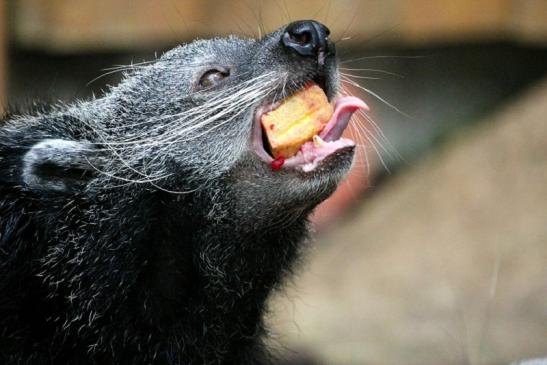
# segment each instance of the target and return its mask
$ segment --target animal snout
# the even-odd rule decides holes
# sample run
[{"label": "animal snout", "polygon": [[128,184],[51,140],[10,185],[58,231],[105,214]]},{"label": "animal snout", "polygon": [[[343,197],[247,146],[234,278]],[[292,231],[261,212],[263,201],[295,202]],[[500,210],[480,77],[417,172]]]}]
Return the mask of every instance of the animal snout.
[{"label": "animal snout", "polygon": [[326,55],[333,55],[335,51],[333,43],[328,39],[330,31],[326,26],[316,21],[310,20],[303,20],[290,23],[286,28],[281,37],[281,44],[287,49],[293,51],[297,54],[304,57],[312,57],[317,59],[319,65],[323,65]]}]

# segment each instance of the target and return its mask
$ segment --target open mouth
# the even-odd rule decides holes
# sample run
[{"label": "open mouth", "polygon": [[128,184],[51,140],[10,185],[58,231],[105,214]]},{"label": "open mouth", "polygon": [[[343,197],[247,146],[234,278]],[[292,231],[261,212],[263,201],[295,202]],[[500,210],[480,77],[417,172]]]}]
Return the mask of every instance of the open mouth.
[{"label": "open mouth", "polygon": [[331,105],[321,87],[312,82],[308,84],[302,89],[282,101],[260,107],[256,112],[253,133],[253,147],[261,159],[270,164],[273,170],[279,170],[283,168],[296,168],[306,172],[310,172],[316,169],[323,160],[342,151],[355,146],[355,142],[342,136],[354,112],[360,109],[368,110],[368,106],[361,99],[349,96],[336,98]]}]

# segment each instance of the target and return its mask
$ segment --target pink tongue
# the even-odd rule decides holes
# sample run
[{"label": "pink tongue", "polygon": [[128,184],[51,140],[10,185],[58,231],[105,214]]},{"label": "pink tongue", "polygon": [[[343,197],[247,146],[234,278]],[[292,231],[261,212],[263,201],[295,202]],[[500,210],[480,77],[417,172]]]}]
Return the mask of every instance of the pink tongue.
[{"label": "pink tongue", "polygon": [[321,133],[320,136],[324,141],[329,142],[337,140],[341,137],[343,132],[346,128],[353,113],[359,109],[370,110],[366,103],[357,97],[348,96],[339,98],[335,103],[333,115]]}]

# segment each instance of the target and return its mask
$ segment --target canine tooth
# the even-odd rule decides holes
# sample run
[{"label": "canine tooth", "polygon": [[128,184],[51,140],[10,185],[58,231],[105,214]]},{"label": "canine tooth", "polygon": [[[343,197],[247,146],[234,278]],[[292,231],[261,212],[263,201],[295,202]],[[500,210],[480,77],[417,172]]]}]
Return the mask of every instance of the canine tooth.
[{"label": "canine tooth", "polygon": [[323,146],[325,143],[325,141],[318,135],[314,135],[313,138],[314,146],[318,148]]}]

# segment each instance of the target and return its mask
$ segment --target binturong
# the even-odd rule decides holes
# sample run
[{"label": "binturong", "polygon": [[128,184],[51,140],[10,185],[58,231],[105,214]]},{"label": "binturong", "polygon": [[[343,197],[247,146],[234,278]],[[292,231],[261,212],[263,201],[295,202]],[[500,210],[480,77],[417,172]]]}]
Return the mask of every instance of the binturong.
[{"label": "binturong", "polygon": [[[167,52],[157,59],[128,68],[121,83],[96,99],[49,107],[47,111],[7,116],[0,124],[0,364],[259,364],[275,362],[263,344],[266,331],[262,318],[269,294],[280,286],[294,267],[307,236],[309,213],[332,193],[352,165],[355,143],[341,136],[353,112],[366,106],[359,98],[339,95],[339,78],[335,48],[324,25],[311,20],[294,22],[258,40],[232,37],[196,41]],[[261,117],[310,84],[320,86],[334,110],[321,135],[303,142],[299,152],[282,160],[273,158],[261,124]]]}]

